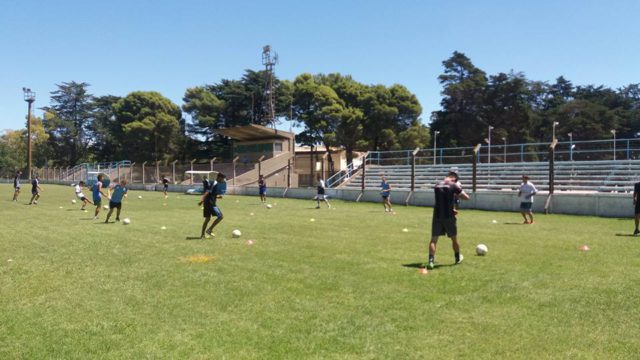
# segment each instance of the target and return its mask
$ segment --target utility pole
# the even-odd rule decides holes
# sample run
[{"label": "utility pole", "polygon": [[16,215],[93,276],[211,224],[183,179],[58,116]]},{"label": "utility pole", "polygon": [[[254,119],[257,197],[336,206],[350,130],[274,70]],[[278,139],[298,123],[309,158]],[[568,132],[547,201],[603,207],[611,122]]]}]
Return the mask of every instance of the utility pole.
[{"label": "utility pole", "polygon": [[263,96],[265,120],[275,128],[275,98],[274,75],[274,67],[278,62],[278,55],[274,51],[272,56],[270,44],[263,47],[262,58],[262,63],[265,67],[265,71],[266,83]]}]

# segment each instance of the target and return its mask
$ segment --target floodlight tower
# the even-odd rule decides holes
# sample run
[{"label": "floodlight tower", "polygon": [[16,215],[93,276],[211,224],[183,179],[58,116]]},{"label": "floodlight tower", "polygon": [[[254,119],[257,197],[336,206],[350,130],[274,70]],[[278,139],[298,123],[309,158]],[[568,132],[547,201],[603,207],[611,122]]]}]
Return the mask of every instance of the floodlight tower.
[{"label": "floodlight tower", "polygon": [[24,101],[28,103],[27,126],[27,149],[28,155],[27,153],[28,161],[28,178],[31,179],[32,177],[32,149],[31,126],[31,119],[32,105],[35,100],[36,94],[31,89],[23,87],[24,97]]},{"label": "floodlight tower", "polygon": [[272,53],[270,44],[263,47],[262,58],[262,63],[265,67],[265,77],[266,79],[263,97],[265,120],[275,128],[275,99],[274,76],[274,67],[278,62],[278,55],[274,52]]}]

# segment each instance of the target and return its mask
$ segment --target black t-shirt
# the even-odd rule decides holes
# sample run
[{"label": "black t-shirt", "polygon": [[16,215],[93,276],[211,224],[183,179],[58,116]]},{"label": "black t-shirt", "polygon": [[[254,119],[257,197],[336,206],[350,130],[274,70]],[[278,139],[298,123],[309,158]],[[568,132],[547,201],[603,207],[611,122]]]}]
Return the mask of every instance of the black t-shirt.
[{"label": "black t-shirt", "polygon": [[219,192],[219,188],[218,187],[219,183],[215,183],[215,185],[211,186],[207,191],[207,195],[205,199],[205,202],[211,206],[216,206],[217,196]]},{"label": "black t-shirt", "polygon": [[439,182],[434,186],[435,201],[433,217],[439,219],[446,219],[455,217],[454,210],[453,212],[455,201],[455,196],[461,193],[462,189],[456,183],[444,180]]},{"label": "black t-shirt", "polygon": [[163,178],[162,181],[162,182],[165,186],[168,185],[169,181],[167,178]]},{"label": "black t-shirt", "polygon": [[19,175],[16,175],[14,179],[14,188],[16,188],[20,186],[19,181]]},{"label": "black t-shirt", "polygon": [[38,187],[39,181],[37,179],[33,179],[31,183],[32,185],[32,192],[36,192]]}]

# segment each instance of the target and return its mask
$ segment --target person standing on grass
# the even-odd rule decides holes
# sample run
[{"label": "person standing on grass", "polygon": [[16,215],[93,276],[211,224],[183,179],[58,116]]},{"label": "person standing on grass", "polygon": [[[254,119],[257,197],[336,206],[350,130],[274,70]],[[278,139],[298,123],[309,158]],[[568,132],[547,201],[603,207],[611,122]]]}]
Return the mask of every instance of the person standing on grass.
[{"label": "person standing on grass", "polygon": [[34,175],[32,181],[31,180],[32,190],[32,197],[29,203],[29,205],[33,204],[37,206],[38,200],[40,197],[40,193],[42,189],[39,185],[39,180],[38,175]]},{"label": "person standing on grass", "polygon": [[260,174],[262,175],[259,175],[258,186],[259,184],[259,192],[260,198],[262,203],[266,203],[267,199],[266,197],[267,189],[266,182],[264,178],[264,175]]},{"label": "person standing on grass", "polygon": [[163,188],[165,199],[168,197],[168,191],[169,181],[167,177],[165,176],[164,175],[162,179],[163,187]]},{"label": "person standing on grass", "polygon": [[110,202],[109,203],[109,211],[106,217],[105,223],[109,223],[109,219],[112,214],[114,209],[118,209],[117,210],[115,221],[120,221],[120,215],[122,204],[123,197],[127,197],[128,188],[126,186],[127,183],[126,180],[121,180],[120,183],[115,186],[113,192],[109,197]]},{"label": "person standing on grass", "polygon": [[635,229],[633,233],[634,236],[640,234],[639,226],[640,220],[640,182],[636,182],[634,185],[633,200],[634,207],[635,209],[634,213],[635,215],[634,219],[635,223]]},{"label": "person standing on grass", "polygon": [[14,189],[13,200],[11,201],[17,202],[18,197],[20,193],[20,181],[21,171],[17,171],[15,176],[14,179],[13,185]]},{"label": "person standing on grass", "polygon": [[386,212],[393,212],[390,200],[391,185],[387,182],[385,175],[381,175],[382,180],[381,183],[381,194],[385,211]]},{"label": "person standing on grass", "polygon": [[[225,180],[226,176],[222,173],[218,173],[215,183],[207,189],[205,191],[198,205],[203,207],[203,212],[204,222],[201,231],[201,238],[205,238],[205,234],[211,236],[215,236],[212,232],[216,225],[218,225],[223,219],[223,214],[217,206],[217,199],[222,197],[226,188],[225,187]],[[213,214],[217,218],[207,230],[207,226]]]},{"label": "person standing on grass", "polygon": [[320,209],[320,202],[321,200],[325,202],[327,206],[327,208],[331,208],[331,206],[327,199],[327,195],[325,193],[325,183],[320,174],[317,174],[317,193],[316,197],[317,205],[316,209]]},{"label": "person standing on grass", "polygon": [[103,192],[103,186],[102,182],[103,176],[102,174],[98,174],[96,183],[92,186],[92,192],[93,202],[96,207],[95,209],[94,220],[98,219],[98,217],[101,207],[101,202],[102,196],[104,196],[108,198],[108,195]]},{"label": "person standing on grass", "polygon": [[464,200],[468,200],[469,196],[457,184],[458,175],[454,172],[450,172],[445,178],[437,183],[434,188],[435,198],[435,203],[433,211],[432,228],[431,230],[432,234],[429,246],[429,257],[427,265],[427,269],[433,269],[435,260],[436,247],[439,236],[446,234],[451,239],[455,258],[455,264],[461,263],[464,257],[460,253],[460,247],[457,236],[457,221],[454,211],[455,197]]},{"label": "person standing on grass", "polygon": [[[534,196],[537,192],[537,190],[533,183],[530,182],[527,175],[522,175],[522,183],[519,189],[518,196],[521,200],[520,206],[520,210],[521,214],[524,219],[523,224],[534,224],[532,209],[533,204],[534,200]],[[528,214],[529,220],[527,217]]]},{"label": "person standing on grass", "polygon": [[93,204],[86,197],[83,193],[82,190],[85,184],[84,181],[80,181],[75,187],[75,193],[79,200],[83,202],[81,209],[81,210],[85,210],[86,205],[89,204]]}]

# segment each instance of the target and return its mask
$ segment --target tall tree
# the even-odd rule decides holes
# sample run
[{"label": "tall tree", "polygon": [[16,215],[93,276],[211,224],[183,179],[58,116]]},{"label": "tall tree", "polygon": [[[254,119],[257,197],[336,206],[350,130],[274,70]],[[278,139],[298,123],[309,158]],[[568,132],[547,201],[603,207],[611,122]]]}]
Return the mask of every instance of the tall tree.
[{"label": "tall tree", "polygon": [[90,159],[90,154],[88,150],[91,139],[91,132],[93,116],[93,96],[86,91],[90,84],[73,82],[57,84],[57,90],[51,92],[51,106],[44,109],[54,116],[46,119],[44,124],[49,137],[49,144],[56,163],[67,165],[73,165]]},{"label": "tall tree", "polygon": [[147,92],[139,91],[131,93],[117,102],[113,107],[116,119],[122,128],[124,139],[123,144],[126,152],[131,155],[131,160],[137,161],[166,160],[173,159],[181,136],[180,129],[181,112],[179,107],[157,92]]},{"label": "tall tree", "polygon": [[93,137],[90,148],[95,160],[107,162],[121,160],[126,157],[123,145],[124,135],[122,127],[117,120],[114,110],[114,106],[121,98],[117,96],[106,95],[106,96],[95,97],[93,101],[94,109],[94,119],[92,129]]}]

